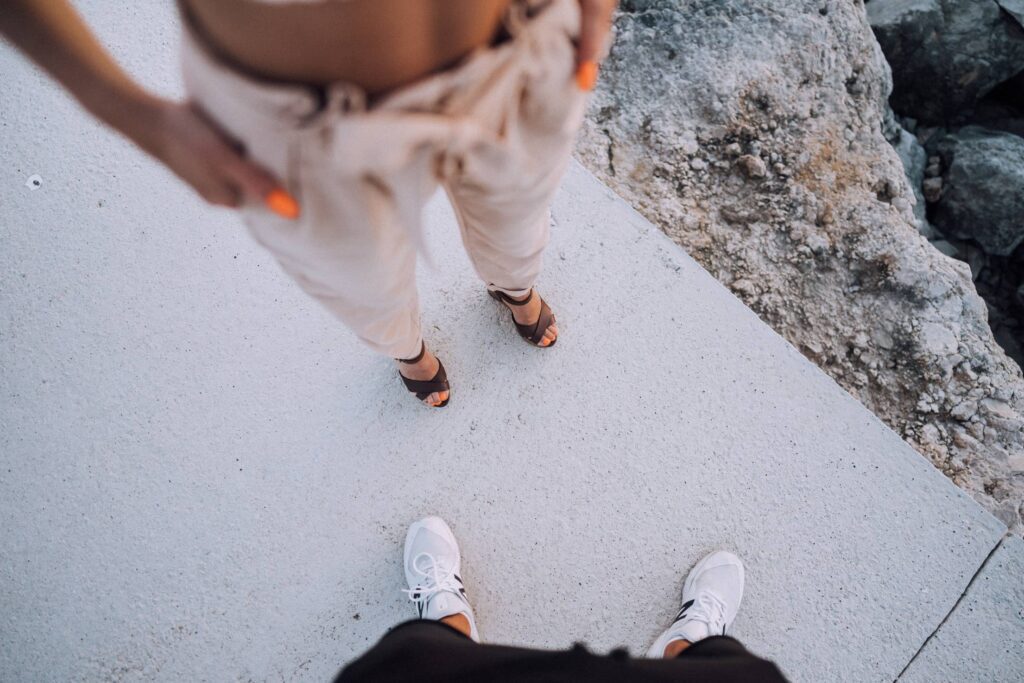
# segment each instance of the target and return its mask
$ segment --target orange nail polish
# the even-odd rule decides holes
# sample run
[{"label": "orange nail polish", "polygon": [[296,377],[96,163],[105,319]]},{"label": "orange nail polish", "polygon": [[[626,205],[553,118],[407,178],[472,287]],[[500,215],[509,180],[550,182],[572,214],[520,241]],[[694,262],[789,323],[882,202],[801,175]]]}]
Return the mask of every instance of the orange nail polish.
[{"label": "orange nail polish", "polygon": [[595,61],[590,60],[580,63],[576,73],[576,81],[579,88],[585,91],[591,91],[595,86],[598,73],[598,66]]},{"label": "orange nail polish", "polygon": [[300,209],[297,201],[288,193],[284,190],[279,188],[268,193],[264,199],[266,205],[270,210],[287,219],[294,219],[298,217],[300,213]]}]

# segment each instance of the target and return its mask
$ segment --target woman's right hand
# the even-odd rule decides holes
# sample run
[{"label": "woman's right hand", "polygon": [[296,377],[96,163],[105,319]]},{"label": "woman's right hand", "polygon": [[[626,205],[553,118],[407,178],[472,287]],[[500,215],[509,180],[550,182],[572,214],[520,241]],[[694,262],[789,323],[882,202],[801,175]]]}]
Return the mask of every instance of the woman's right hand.
[{"label": "woman's right hand", "polygon": [[236,208],[240,206],[245,195],[264,201],[274,192],[283,193],[281,182],[265,169],[245,157],[243,148],[207,116],[191,101],[178,102],[158,99],[154,104],[150,119],[144,127],[145,131],[136,142],[197,191],[210,204]]}]

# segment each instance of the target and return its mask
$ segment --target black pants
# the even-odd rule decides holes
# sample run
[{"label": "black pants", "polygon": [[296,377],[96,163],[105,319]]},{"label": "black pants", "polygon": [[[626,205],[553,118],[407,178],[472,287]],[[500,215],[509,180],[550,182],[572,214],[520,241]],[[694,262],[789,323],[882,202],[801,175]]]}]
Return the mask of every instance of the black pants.
[{"label": "black pants", "polygon": [[499,683],[510,681],[576,682],[626,681],[631,682],[682,681],[784,683],[785,679],[774,664],[750,654],[737,640],[725,636],[711,637],[692,645],[674,659],[633,659],[623,650],[617,650],[606,656],[591,654],[581,644],[568,651],[548,651],[505,646],[477,644],[455,629],[437,621],[415,620],[397,626],[389,632],[367,653],[344,668],[335,679],[335,683],[390,682],[398,683],[465,682]]}]

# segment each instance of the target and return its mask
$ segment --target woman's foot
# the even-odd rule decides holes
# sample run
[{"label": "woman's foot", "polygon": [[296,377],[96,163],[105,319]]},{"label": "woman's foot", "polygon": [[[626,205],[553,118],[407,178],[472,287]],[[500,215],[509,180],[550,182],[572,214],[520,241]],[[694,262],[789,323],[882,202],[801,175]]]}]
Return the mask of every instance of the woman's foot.
[{"label": "woman's foot", "polygon": [[[521,305],[512,306],[506,304],[511,311],[515,322],[521,325],[535,325],[541,315],[542,299],[532,288],[531,292],[519,297],[505,296],[518,302],[530,300]],[[536,345],[543,347],[550,346],[558,337],[558,328],[553,316],[551,323],[546,329],[541,340]]]},{"label": "woman's foot", "polygon": [[[397,361],[399,372],[403,377],[413,380],[428,381],[434,378],[438,371],[440,364],[438,360],[429,350],[424,348],[422,356],[416,363],[408,363]],[[423,401],[428,406],[435,407],[448,400],[451,391],[437,391],[429,394]]]}]

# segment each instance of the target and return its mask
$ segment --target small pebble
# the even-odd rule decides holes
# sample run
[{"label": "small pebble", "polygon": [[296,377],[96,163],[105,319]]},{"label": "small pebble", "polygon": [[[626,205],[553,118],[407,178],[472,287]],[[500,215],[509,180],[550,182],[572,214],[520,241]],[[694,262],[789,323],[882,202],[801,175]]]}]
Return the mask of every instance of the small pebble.
[{"label": "small pebble", "polygon": [[748,177],[755,178],[764,178],[767,172],[765,163],[761,158],[753,155],[744,155],[739,158],[737,162]]}]

